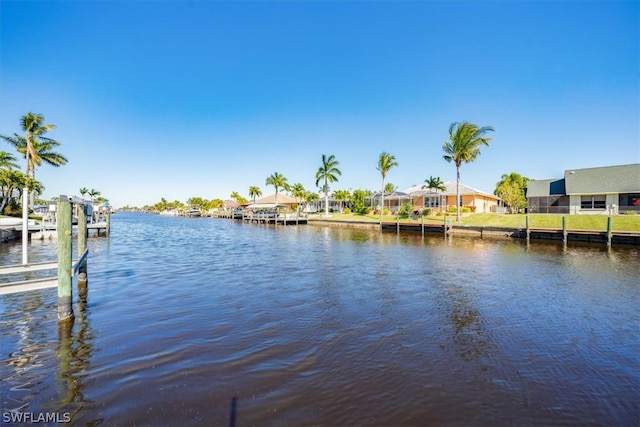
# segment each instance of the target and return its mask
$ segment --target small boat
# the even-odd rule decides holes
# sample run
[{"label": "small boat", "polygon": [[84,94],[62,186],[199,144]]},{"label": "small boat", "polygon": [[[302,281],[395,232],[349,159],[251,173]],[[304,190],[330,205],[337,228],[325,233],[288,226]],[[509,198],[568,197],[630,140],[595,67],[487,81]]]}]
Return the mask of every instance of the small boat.
[{"label": "small boat", "polygon": [[190,207],[185,213],[186,216],[189,217],[201,217],[202,215],[200,208],[194,207]]}]

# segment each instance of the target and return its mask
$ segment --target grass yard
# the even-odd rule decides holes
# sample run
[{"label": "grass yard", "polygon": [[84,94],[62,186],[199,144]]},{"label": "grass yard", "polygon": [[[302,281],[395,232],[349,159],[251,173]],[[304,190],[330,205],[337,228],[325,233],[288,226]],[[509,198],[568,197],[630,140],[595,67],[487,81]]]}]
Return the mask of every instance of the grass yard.
[{"label": "grass yard", "polygon": [[[447,215],[447,221],[451,221],[455,224],[479,226],[486,226],[524,228],[526,224],[526,216],[522,214],[489,214],[468,214],[461,217],[460,223],[455,223],[455,215]],[[601,215],[566,215],[567,221],[567,229],[574,230],[607,230],[607,216]],[[530,214],[529,219],[530,228],[562,229],[562,215],[550,214]],[[640,215],[614,215],[612,221],[612,231],[621,231],[640,232]],[[356,221],[377,223],[380,219],[380,215],[367,215],[332,213],[327,220],[348,222]],[[424,224],[435,223],[443,223],[444,216],[428,216],[424,218]],[[418,218],[401,218],[400,223],[420,223],[422,219]],[[395,222],[398,218],[394,215],[385,215],[382,222]],[[313,220],[325,220],[321,214],[312,216]]]}]

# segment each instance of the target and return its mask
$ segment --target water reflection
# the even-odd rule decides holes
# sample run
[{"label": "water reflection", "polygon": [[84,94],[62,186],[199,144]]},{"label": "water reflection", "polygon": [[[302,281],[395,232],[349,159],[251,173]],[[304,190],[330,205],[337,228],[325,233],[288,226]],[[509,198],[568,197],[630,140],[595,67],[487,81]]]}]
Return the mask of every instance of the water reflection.
[{"label": "water reflection", "polygon": [[[82,419],[82,413],[88,411],[93,407],[93,402],[85,398],[84,387],[94,349],[94,336],[90,324],[90,314],[88,308],[88,283],[78,286],[78,302],[74,308],[75,320],[68,322],[58,323],[58,345],[56,351],[59,362],[56,377],[58,385],[59,398],[53,405],[59,413],[71,413],[71,422],[76,423]],[[102,419],[82,420],[85,425],[98,425]]]}]

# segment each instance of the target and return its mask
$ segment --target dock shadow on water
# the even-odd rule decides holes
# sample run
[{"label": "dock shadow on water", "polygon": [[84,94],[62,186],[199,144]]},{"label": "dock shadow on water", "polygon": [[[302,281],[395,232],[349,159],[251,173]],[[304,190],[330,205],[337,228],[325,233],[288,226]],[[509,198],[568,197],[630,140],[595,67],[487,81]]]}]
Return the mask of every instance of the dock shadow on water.
[{"label": "dock shadow on water", "polygon": [[[220,219],[192,219],[121,213],[113,217],[110,238],[88,240],[91,257],[88,288],[74,288],[74,323],[57,325],[55,289],[0,296],[0,347],[2,354],[0,393],[2,412],[69,415],[72,425],[296,426],[301,425],[640,425],[640,364],[637,358],[640,291],[637,249],[529,244],[516,241],[382,233],[378,230],[300,226],[259,226]],[[0,250],[0,263],[9,264],[20,248],[9,245]]]}]

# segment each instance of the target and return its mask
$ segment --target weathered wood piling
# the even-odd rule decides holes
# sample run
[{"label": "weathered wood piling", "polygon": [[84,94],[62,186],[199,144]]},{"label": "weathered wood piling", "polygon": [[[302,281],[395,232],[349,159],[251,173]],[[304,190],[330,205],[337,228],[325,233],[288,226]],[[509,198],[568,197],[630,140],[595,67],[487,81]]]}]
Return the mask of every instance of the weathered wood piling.
[{"label": "weathered wood piling", "polygon": [[57,219],[56,223],[58,242],[58,322],[73,320],[72,297],[72,211],[70,201],[61,199],[57,206]]}]

